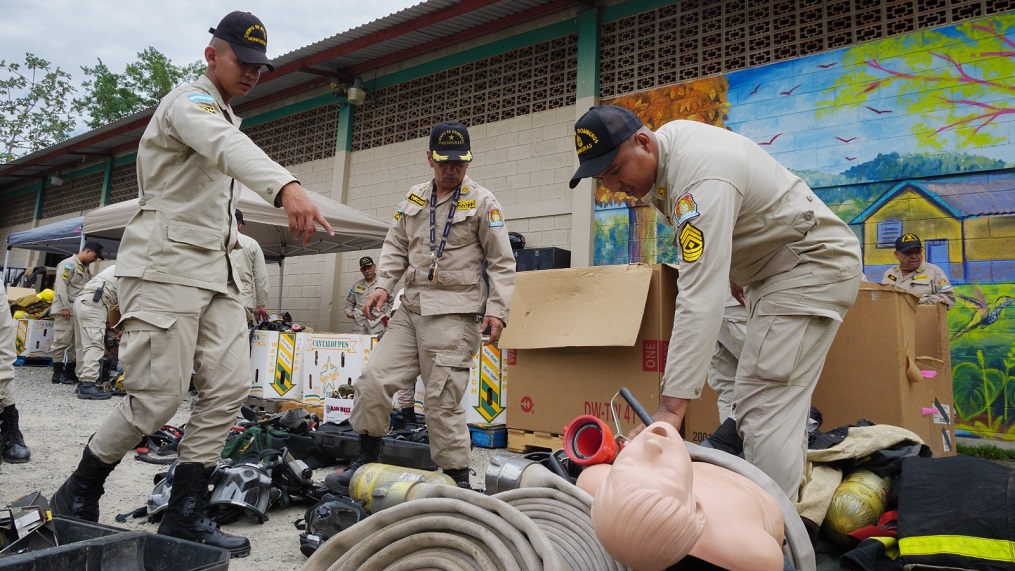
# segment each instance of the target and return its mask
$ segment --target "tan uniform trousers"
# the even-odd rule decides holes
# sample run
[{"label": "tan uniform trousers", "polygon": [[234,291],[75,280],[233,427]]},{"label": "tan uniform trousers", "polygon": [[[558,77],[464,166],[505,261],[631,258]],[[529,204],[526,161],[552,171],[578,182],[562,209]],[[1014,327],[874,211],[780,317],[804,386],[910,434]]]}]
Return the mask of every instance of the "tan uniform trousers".
[{"label": "tan uniform trousers", "polygon": [[724,311],[723,320],[720,328],[715,350],[709,366],[708,381],[709,386],[717,393],[719,417],[720,423],[732,415],[734,384],[740,356],[743,350],[746,334],[747,308],[739,306],[727,306]]},{"label": "tan uniform trousers", "polygon": [[791,501],[796,502],[803,476],[807,446],[806,428],[812,394],[822,370],[827,354],[843,317],[856,298],[861,277],[824,285],[793,288],[774,292],[755,299],[748,290],[747,300],[749,315],[745,344],[740,358],[734,390],[734,412],[744,444],[745,459],[768,475],[784,490]]},{"label": "tan uniform trousers", "polygon": [[17,357],[16,348],[16,324],[11,314],[5,292],[0,288],[0,334],[0,409],[15,404],[13,382],[15,374],[14,363]]},{"label": "tan uniform trousers", "polygon": [[398,409],[403,409],[413,407],[415,406],[415,387],[411,389],[400,390],[396,393],[394,399]]},{"label": "tan uniform trousers", "polygon": [[174,415],[188,391],[193,369],[198,398],[179,448],[179,462],[199,462],[209,467],[218,460],[228,432],[249,392],[250,382],[248,342],[243,310],[234,283],[225,294],[199,288],[120,277],[118,294],[123,315],[121,322],[123,330],[119,355],[124,371],[124,384],[127,394],[110,412],[88,446],[98,459],[107,463],[119,461],[141,438],[162,426]]},{"label": "tan uniform trousers", "polygon": [[50,355],[54,363],[72,363],[76,362],[75,319],[76,316],[72,314],[69,319],[65,319],[58,313],[53,316],[54,320],[54,338],[52,344]]},{"label": "tan uniform trousers", "polygon": [[84,300],[79,297],[74,303],[75,307],[75,348],[78,358],[78,363],[76,373],[83,382],[98,382],[99,364],[105,353],[105,334],[108,311],[103,304]]},{"label": "tan uniform trousers", "polygon": [[471,440],[461,400],[468,385],[472,355],[480,340],[479,326],[474,314],[453,314],[422,316],[408,309],[403,305],[390,321],[382,340],[373,351],[363,374],[355,385],[355,399],[350,422],[356,432],[373,436],[384,436],[389,428],[392,397],[395,392],[413,387],[417,376],[422,375],[425,385],[424,402],[432,459],[441,469],[461,469],[470,465]]}]

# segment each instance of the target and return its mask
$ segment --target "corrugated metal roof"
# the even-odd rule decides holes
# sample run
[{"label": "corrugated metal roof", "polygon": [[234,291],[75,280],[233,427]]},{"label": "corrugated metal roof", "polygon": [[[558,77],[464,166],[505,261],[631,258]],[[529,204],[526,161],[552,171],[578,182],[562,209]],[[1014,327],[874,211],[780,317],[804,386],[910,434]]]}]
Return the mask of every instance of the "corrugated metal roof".
[{"label": "corrugated metal roof", "polygon": [[[375,63],[377,68],[394,62],[386,60],[402,53],[404,59],[420,55],[411,50],[445,38],[448,46],[478,30],[487,34],[545,14],[590,7],[592,0],[428,0],[390,15],[290,52],[274,59],[276,72],[263,76],[260,84],[245,97],[234,99],[232,103],[240,111],[289,96],[328,82],[328,78],[298,70],[302,67],[330,73],[345,70],[368,71]],[[0,165],[0,192],[61,170],[65,171],[95,161],[95,155],[106,156],[127,150],[138,141],[153,111],[149,109],[19,159],[7,165]]]}]

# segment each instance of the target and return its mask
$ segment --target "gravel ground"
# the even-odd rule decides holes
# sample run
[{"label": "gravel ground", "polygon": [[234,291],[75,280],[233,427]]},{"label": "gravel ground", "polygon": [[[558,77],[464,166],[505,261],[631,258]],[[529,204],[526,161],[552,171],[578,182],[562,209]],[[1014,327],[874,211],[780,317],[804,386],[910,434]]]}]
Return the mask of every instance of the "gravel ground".
[{"label": "gravel ground", "polygon": [[[77,400],[71,385],[52,385],[50,367],[16,367],[15,398],[20,415],[20,426],[32,455],[31,461],[23,464],[3,463],[0,467],[0,505],[5,505],[30,492],[39,491],[49,498],[78,464],[84,444],[119,398],[102,401]],[[269,510],[267,523],[259,524],[249,518],[224,526],[226,532],[248,536],[252,545],[252,553],[246,558],[234,560],[234,567],[247,571],[299,569],[307,559],[299,551],[299,532],[292,523],[304,515],[307,505]],[[101,512],[99,523],[131,530],[155,532],[158,527],[141,518],[118,524],[114,518],[117,514],[129,512],[144,505],[153,488],[153,478],[166,467],[135,460],[131,451],[107,480],[100,506]],[[506,450],[477,448],[473,450],[472,485],[482,487],[489,458]],[[169,424],[178,426],[187,423],[191,402],[187,398]],[[322,468],[314,472],[313,480],[320,483],[333,468]]]}]

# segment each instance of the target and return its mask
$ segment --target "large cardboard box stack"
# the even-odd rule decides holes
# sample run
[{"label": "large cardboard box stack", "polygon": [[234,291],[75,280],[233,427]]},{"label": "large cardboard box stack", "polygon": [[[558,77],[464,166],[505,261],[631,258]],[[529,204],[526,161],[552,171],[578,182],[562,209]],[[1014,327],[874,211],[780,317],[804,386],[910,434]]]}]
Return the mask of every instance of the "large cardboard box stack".
[{"label": "large cardboard box stack", "polygon": [[[918,297],[895,287],[863,282],[856,301],[843,322],[829,351],[822,374],[811,402],[823,415],[822,430],[856,423],[861,417],[880,424],[900,426],[917,434],[932,450],[935,456],[954,455],[953,403],[946,318],[943,306],[918,306]],[[935,399],[947,411],[949,423],[937,410]],[[921,356],[916,347],[930,354]]]},{"label": "large cardboard box stack", "polygon": [[301,358],[300,375],[302,387],[302,399],[304,403],[319,405],[324,404],[324,398],[336,398],[339,385],[353,385],[363,372],[374,338],[366,335],[322,333],[300,333],[300,350]]},{"label": "large cardboard box stack", "polygon": [[15,344],[17,355],[25,357],[48,357],[52,347],[53,335],[53,320],[18,319],[17,321],[16,340]]},{"label": "large cardboard box stack", "polygon": [[302,389],[300,365],[299,333],[255,330],[251,342],[251,388],[250,395],[269,400],[300,400],[302,396]]},{"label": "large cardboard box stack", "polygon": [[[660,384],[673,322],[677,272],[676,267],[633,264],[525,272],[517,274],[509,324],[499,344],[506,352],[506,370],[511,382],[511,397],[508,401],[507,427],[528,431],[561,434],[565,426],[581,414],[593,415],[614,426],[609,402],[622,387],[627,387],[650,414],[658,407]],[[640,421],[624,400],[618,396],[615,401],[622,432],[626,433]]]}]

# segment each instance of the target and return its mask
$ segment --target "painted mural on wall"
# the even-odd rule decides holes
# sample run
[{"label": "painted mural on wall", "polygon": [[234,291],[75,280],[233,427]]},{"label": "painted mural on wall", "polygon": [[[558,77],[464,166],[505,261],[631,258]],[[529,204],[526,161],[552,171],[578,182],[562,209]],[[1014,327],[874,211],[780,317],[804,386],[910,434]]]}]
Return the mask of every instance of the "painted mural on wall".
[{"label": "painted mural on wall", "polygon": [[[674,119],[692,119],[731,129],[757,142],[804,180],[855,231],[862,244],[866,276],[880,282],[885,270],[895,266],[894,240],[906,231],[924,239],[926,259],[948,273],[959,299],[948,315],[957,428],[981,436],[1015,440],[1015,103],[1015,12],[999,16],[879,41],[850,48],[634,94],[603,102],[630,107],[652,128]],[[676,262],[671,230],[652,208],[635,199],[596,190],[594,264]]]}]

